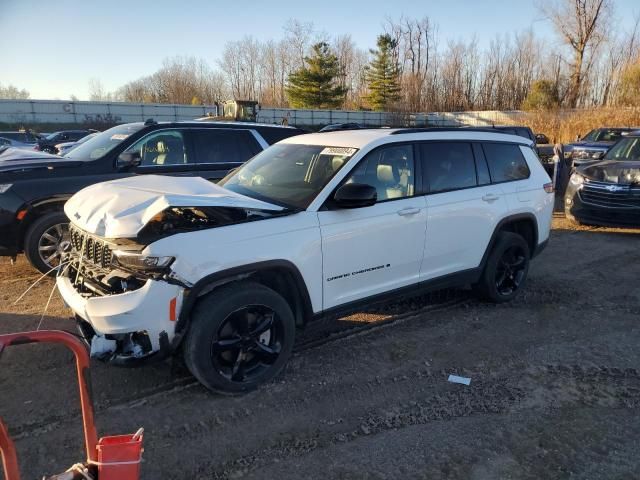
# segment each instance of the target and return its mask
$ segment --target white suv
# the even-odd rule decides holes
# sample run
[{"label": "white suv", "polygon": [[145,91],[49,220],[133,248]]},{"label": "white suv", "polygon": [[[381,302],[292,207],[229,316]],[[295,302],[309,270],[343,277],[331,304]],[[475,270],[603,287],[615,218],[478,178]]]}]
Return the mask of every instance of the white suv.
[{"label": "white suv", "polygon": [[523,287],[531,258],[541,251],[548,239],[554,198],[552,185],[528,138],[491,132],[457,129],[373,129],[294,136],[270,147],[215,185],[203,179],[146,175],[92,185],[71,197],[64,209],[71,222],[71,250],[67,253],[57,279],[57,286],[90,344],[93,355],[117,364],[137,363],[166,356],[181,347],[188,368],[207,388],[227,392],[244,392],[272,378],[280,372],[291,353],[296,329],[322,314],[351,311],[382,297],[459,285],[471,285],[485,298],[498,303],[512,299]]}]

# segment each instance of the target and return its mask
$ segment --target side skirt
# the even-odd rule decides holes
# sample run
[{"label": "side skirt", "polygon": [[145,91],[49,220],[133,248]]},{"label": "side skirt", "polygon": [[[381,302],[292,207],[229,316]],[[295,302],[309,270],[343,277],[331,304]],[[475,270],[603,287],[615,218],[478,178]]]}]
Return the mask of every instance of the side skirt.
[{"label": "side skirt", "polygon": [[452,287],[460,287],[478,282],[482,273],[482,268],[479,267],[457,272],[396,289],[353,301],[345,304],[336,306],[313,315],[311,321],[317,320],[330,316],[350,314],[361,310],[366,307],[370,307],[393,300],[400,300],[426,293]]}]

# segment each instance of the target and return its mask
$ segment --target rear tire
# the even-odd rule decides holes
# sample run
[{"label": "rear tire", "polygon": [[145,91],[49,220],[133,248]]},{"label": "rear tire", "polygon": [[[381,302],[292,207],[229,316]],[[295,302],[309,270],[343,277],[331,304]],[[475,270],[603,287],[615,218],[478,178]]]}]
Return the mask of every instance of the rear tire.
[{"label": "rear tire", "polygon": [[185,341],[183,351],[185,363],[192,374],[208,389],[222,394],[239,394],[250,391],[271,380],[281,372],[292,353],[295,336],[295,320],[289,304],[278,293],[263,285],[251,282],[235,282],[212,292],[201,299],[195,307]]},{"label": "rear tire", "polygon": [[512,300],[525,285],[529,267],[530,255],[529,246],[522,236],[511,232],[500,232],[487,260],[481,279],[475,287],[478,294],[484,299],[496,303],[502,303]]},{"label": "rear tire", "polygon": [[[25,254],[30,263],[42,273],[46,273],[59,264],[61,254],[67,247],[69,240],[68,235],[68,227],[69,221],[63,211],[55,211],[46,214],[34,221],[27,231],[25,236],[24,249]],[[55,270],[49,273],[55,275]]]}]

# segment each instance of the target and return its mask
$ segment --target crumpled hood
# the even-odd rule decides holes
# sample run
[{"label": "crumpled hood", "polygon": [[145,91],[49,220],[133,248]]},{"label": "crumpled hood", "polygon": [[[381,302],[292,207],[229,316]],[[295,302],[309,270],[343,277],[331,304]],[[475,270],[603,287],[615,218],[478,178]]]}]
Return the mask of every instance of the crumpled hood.
[{"label": "crumpled hood", "polygon": [[577,169],[579,173],[590,179],[598,181],[623,184],[640,184],[640,161],[626,161],[606,160],[595,163],[591,163]]},{"label": "crumpled hood", "polygon": [[133,238],[154,216],[170,207],[211,207],[216,206],[258,210],[283,211],[282,207],[258,200],[233,192],[199,177],[177,177],[154,175],[142,175],[96,184],[85,188],[77,193],[66,202],[64,209],[66,214],[75,225],[88,232],[106,238]]}]

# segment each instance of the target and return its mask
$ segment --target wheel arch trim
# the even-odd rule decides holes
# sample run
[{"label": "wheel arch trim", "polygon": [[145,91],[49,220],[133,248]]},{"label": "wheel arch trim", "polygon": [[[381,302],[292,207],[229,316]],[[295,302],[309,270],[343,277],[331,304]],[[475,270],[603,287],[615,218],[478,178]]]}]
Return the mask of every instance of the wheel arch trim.
[{"label": "wheel arch trim", "polygon": [[539,239],[538,224],[537,219],[533,213],[518,213],[505,217],[498,222],[492,234],[479,266],[484,269],[488,258],[497,240],[498,235],[502,230],[504,226],[510,223],[525,220],[531,221],[533,228],[533,246],[530,253],[532,259],[537,248]]},{"label": "wheel arch trim", "polygon": [[191,313],[198,299],[216,288],[234,281],[239,281],[249,277],[254,274],[263,271],[283,270],[292,276],[301,304],[304,323],[313,317],[313,308],[307,287],[303,277],[298,268],[291,262],[287,260],[268,260],[226,269],[207,275],[194,284],[185,298],[176,326],[176,335],[178,342],[188,328]]}]

